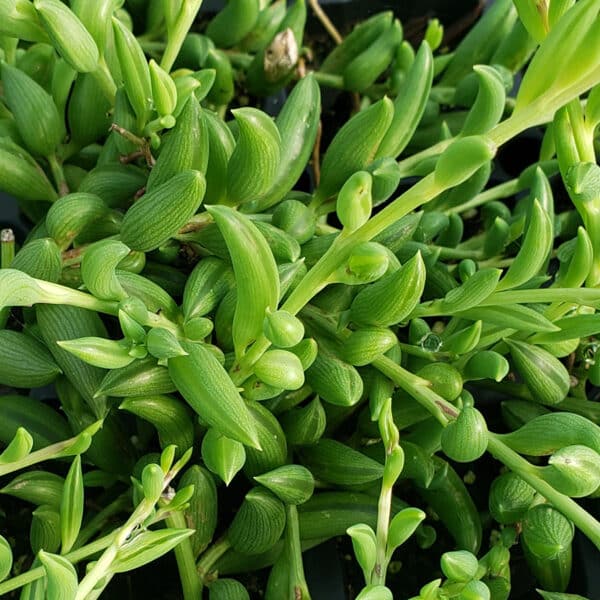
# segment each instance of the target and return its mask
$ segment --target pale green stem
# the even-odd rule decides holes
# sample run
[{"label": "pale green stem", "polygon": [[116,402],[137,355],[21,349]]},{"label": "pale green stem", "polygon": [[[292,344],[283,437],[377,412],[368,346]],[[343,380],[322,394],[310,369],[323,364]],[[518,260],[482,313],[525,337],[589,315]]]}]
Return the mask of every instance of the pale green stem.
[{"label": "pale green stem", "polygon": [[378,503],[378,509],[376,539],[376,563],[369,583],[375,585],[385,585],[388,564],[387,549],[387,544],[393,492],[393,486],[386,486],[383,482]]},{"label": "pale green stem", "polygon": [[314,76],[316,81],[321,85],[332,88],[341,90],[344,89],[344,81],[342,76],[337,75],[328,73],[324,73],[319,71],[314,71]]},{"label": "pale green stem", "polygon": [[[356,231],[337,244],[333,244],[297,286],[281,308],[295,314],[317,293],[327,285],[330,275],[348,256],[351,248],[359,242],[368,241],[405,215],[434,198],[446,189],[435,183],[434,173],[422,179]],[[600,78],[600,67],[552,98],[548,98],[544,95],[523,109],[517,111],[485,135],[498,147],[531,126],[545,123],[552,119],[556,109],[593,86]],[[252,373],[252,366],[270,345],[264,336],[260,336],[251,349],[231,371],[234,382],[239,385]],[[412,167],[424,158],[441,153],[454,140],[445,140],[407,160],[413,160]],[[531,298],[532,292],[543,292],[551,294],[560,290],[544,289],[521,292],[527,296],[526,300],[510,300],[506,297],[502,297],[502,302],[536,302]],[[410,165],[405,161],[400,161],[401,170],[405,171]],[[542,296],[542,301],[553,301],[547,296]],[[579,290],[579,292],[595,292],[595,290]],[[503,292],[507,294],[520,292]]]},{"label": "pale green stem", "polygon": [[[494,306],[504,306],[512,304],[526,304],[560,302],[597,307],[600,302],[600,289],[596,288],[544,288],[536,289],[503,291],[494,293],[477,305],[481,307]],[[423,303],[415,308],[411,314],[411,318],[424,317],[453,315],[457,310],[448,311],[444,309],[443,299]]]},{"label": "pale green stem", "polygon": [[586,281],[586,285],[590,287],[596,287],[600,282],[600,198],[583,203],[577,203],[576,207],[581,216],[593,247],[593,263]]},{"label": "pale green stem", "polygon": [[531,464],[503,443],[496,434],[489,432],[488,437],[488,451],[497,459],[527,482],[541,495],[545,498],[558,510],[569,519],[600,549],[600,523],[572,499],[565,495],[560,493],[531,470]]},{"label": "pale green stem", "polygon": [[68,456],[66,452],[71,447],[80,443],[80,437],[76,436],[67,440],[53,444],[37,451],[32,452],[20,460],[4,464],[0,464],[0,477],[26,468],[38,463],[48,460]]},{"label": "pale green stem", "polygon": [[580,103],[579,99],[577,99],[567,105],[567,111],[569,115],[571,126],[573,130],[573,138],[577,148],[579,156],[580,162],[590,162],[595,163],[596,161],[593,142],[593,137],[585,126],[585,122],[579,119],[573,102]]},{"label": "pale green stem", "polygon": [[125,492],[118,497],[112,502],[101,510],[81,529],[74,546],[75,550],[84,546],[107,522],[110,518],[129,507],[131,500],[131,492]]},{"label": "pale green stem", "polygon": [[54,180],[58,190],[60,196],[66,196],[69,192],[68,186],[65,177],[61,162],[60,162],[57,157],[55,153],[47,157],[52,173]]},{"label": "pale green stem", "polygon": [[[600,549],[600,523],[572,499],[558,492],[549,484],[540,478],[532,469],[532,465],[518,454],[505,445],[496,434],[488,432],[488,451],[503,464],[520,476],[568,518]],[[372,364],[413,397],[437,419],[444,427],[448,422],[448,417],[455,418],[458,414],[458,410],[439,396],[432,390],[422,384],[424,380],[406,371],[385,356],[377,359]]]},{"label": "pale green stem", "polygon": [[398,161],[399,169],[403,177],[407,177],[413,174],[414,168],[424,160],[431,157],[441,154],[456,138],[451,138],[446,140],[443,140],[428,148],[412,155],[404,159]]},{"label": "pale green stem", "polygon": [[448,214],[459,213],[463,213],[487,203],[491,201],[509,197],[517,193],[520,188],[518,179],[513,179],[490,188],[476,195],[469,200],[459,205],[450,208],[445,211]]},{"label": "pale green stem", "polygon": [[160,65],[162,69],[169,73],[179,53],[186,36],[202,4],[202,0],[184,0],[181,7],[179,15],[177,17],[172,30],[168,32],[168,39],[166,48],[161,60]]},{"label": "pale green stem", "polygon": [[231,548],[231,544],[229,540],[226,536],[224,536],[218,540],[203,553],[196,565],[199,576],[202,583],[205,585],[214,565],[218,560],[222,556]]},{"label": "pale green stem", "polygon": [[[63,557],[75,564],[100,552],[107,548],[111,543],[115,535],[113,532],[87,545],[72,551]],[[1,596],[26,585],[46,575],[44,567],[37,567],[1,583],[0,584],[0,596]]]},{"label": "pale green stem", "polygon": [[437,420],[444,426],[458,415],[458,410],[451,404],[442,398],[431,389],[431,383],[427,380],[421,378],[400,366],[392,360],[384,356],[380,356],[371,364],[385,375],[399,387],[407,392]]},{"label": "pale green stem", "polygon": [[19,41],[18,38],[14,38],[7,36],[2,36],[3,40],[4,58],[7,63],[11,65],[16,65],[16,53]]},{"label": "pale green stem", "polygon": [[15,237],[12,229],[7,228],[0,231],[0,268],[9,268],[10,265],[15,255]]},{"label": "pale green stem", "polygon": [[439,257],[442,259],[456,260],[471,259],[478,262],[482,257],[482,250],[473,250],[431,245],[430,247],[432,251],[439,251]]},{"label": "pale green stem", "polygon": [[495,292],[479,304],[479,306],[486,306],[503,305],[521,303],[526,303],[565,302],[595,307],[600,301],[600,289],[594,288],[544,288],[540,289],[518,290]]},{"label": "pale green stem", "polygon": [[[15,255],[15,237],[12,229],[2,229],[0,232],[0,268],[9,268],[10,265]],[[0,329],[3,329],[6,325],[10,312],[10,307],[5,307],[0,310]]]},{"label": "pale green stem", "polygon": [[[189,538],[185,538],[174,548],[174,552],[177,562],[184,600],[198,600],[202,594],[202,585],[196,567],[191,543]],[[179,529],[185,529],[187,526],[183,512],[177,511],[170,514],[166,519],[166,523],[168,527]]]},{"label": "pale green stem", "polygon": [[74,600],[86,600],[100,581],[111,572],[111,566],[117,557],[119,551],[129,538],[135,529],[141,525],[150,515],[155,506],[154,502],[144,499],[137,507],[128,520],[114,535],[112,542],[106,549],[92,568],[80,582]]},{"label": "pale green stem", "polygon": [[[152,514],[154,510],[156,502],[148,499],[144,498],[138,505],[125,524],[114,533],[111,544],[106,549],[91,569],[80,582],[74,600],[87,600],[94,589],[98,586],[99,582],[112,572],[111,566],[116,559],[121,548],[127,542],[134,531],[145,523]],[[169,472],[165,474],[163,482],[163,491],[168,488],[171,481],[177,474],[176,464]]]},{"label": "pale green stem", "polygon": [[[35,279],[36,284],[47,294],[40,303],[51,304],[64,304],[116,316],[118,315],[119,305],[118,301],[101,300],[89,294],[68,287],[37,279]],[[140,324],[152,327],[159,327],[167,329],[179,335],[181,329],[174,323],[162,314],[156,314],[148,312],[145,321]]]},{"label": "pale green stem", "polygon": [[302,558],[302,552],[299,529],[298,514],[296,505],[286,505],[286,544],[288,555],[290,562],[290,572],[289,576],[290,588],[290,593],[289,597],[298,600],[311,600],[310,593],[306,582]]}]

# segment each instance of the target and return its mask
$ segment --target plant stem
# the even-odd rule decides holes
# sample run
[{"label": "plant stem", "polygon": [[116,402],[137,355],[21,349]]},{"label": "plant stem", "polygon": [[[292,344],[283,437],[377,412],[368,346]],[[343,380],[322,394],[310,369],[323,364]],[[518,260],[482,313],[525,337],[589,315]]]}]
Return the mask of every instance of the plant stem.
[{"label": "plant stem", "polygon": [[393,492],[393,486],[387,486],[383,482],[378,503],[378,509],[376,539],[376,563],[371,578],[370,584],[377,585],[385,585],[388,562],[387,555],[387,544]]},{"label": "plant stem", "polygon": [[80,582],[74,600],[86,600],[96,586],[111,570],[111,565],[115,560],[121,547],[127,542],[134,530],[142,524],[150,515],[154,507],[155,503],[144,498],[136,508],[126,523],[115,533],[111,543],[91,569]]},{"label": "plant stem", "polygon": [[319,4],[318,0],[308,0],[311,7],[316,16],[326,30],[338,46],[344,40],[335,26],[331,21],[327,15],[323,10]]},{"label": "plant stem", "polygon": [[445,211],[448,214],[459,213],[463,213],[493,200],[510,197],[518,192],[520,188],[518,179],[513,179],[490,188],[476,195],[469,200],[459,205],[450,208]]},{"label": "plant stem", "polygon": [[302,551],[300,539],[297,507],[294,505],[286,505],[286,528],[285,541],[290,563],[289,584],[289,598],[293,598],[296,600],[311,600],[310,593],[305,578],[302,557]]},{"label": "plant stem", "polygon": [[[177,562],[184,600],[196,600],[202,597],[202,584],[197,572],[190,539],[186,538],[179,543],[174,549],[175,556]],[[167,526],[172,528],[183,529],[187,527],[183,513],[179,511],[170,514],[166,519]]]},{"label": "plant stem", "polygon": [[13,230],[9,228],[0,230],[0,268],[9,268],[10,265],[15,255],[15,236]]},{"label": "plant stem", "polygon": [[320,84],[331,88],[338,89],[344,89],[344,82],[343,77],[338,75],[326,73],[318,71],[314,71],[313,73],[316,81]]},{"label": "plant stem", "polygon": [[530,463],[503,443],[496,434],[489,432],[488,437],[488,451],[496,458],[532,486],[538,493],[544,497],[558,510],[569,519],[600,549],[600,523],[595,519],[584,509],[569,497],[558,492],[549,484],[532,472]]},{"label": "plant stem", "polygon": [[0,477],[44,461],[64,457],[69,455],[66,451],[75,446],[75,453],[81,452],[80,439],[80,433],[78,435],[63,441],[51,445],[31,453],[20,460],[4,464],[0,464]]},{"label": "plant stem", "polygon": [[231,544],[227,536],[223,536],[204,552],[200,559],[196,564],[197,571],[199,575],[201,583],[205,584],[209,578],[212,568],[221,556],[231,548]]},{"label": "plant stem", "polygon": [[[503,464],[520,476],[568,518],[600,549],[600,523],[573,500],[557,491],[534,472],[531,464],[503,443],[496,434],[488,432],[488,451]],[[386,357],[380,357],[372,364],[398,385],[408,392],[442,424],[446,425],[448,421],[447,414],[453,418],[458,416],[458,410],[440,397],[431,389],[422,385],[420,378],[406,371]]]},{"label": "plant stem", "polygon": [[488,306],[503,305],[519,303],[530,303],[528,304],[551,302],[564,302],[597,307],[600,302],[600,289],[596,288],[543,288],[541,289],[513,290],[497,292],[492,294],[478,305],[481,306]]},{"label": "plant stem", "polygon": [[68,186],[65,177],[61,162],[57,158],[56,154],[52,154],[47,157],[52,173],[55,182],[60,196],[66,196],[69,192]]},{"label": "plant stem", "polygon": [[407,392],[422,406],[444,426],[448,423],[449,419],[455,418],[458,414],[458,410],[451,404],[442,398],[431,389],[430,382],[408,371],[387,357],[381,355],[371,364],[385,375],[397,385]]},{"label": "plant stem", "polygon": [[159,65],[169,74],[178,55],[185,38],[202,4],[202,0],[185,0],[182,4],[180,11],[175,21],[173,29],[168,32],[168,39],[166,48]]},{"label": "plant stem", "polygon": [[[111,543],[115,534],[113,532],[87,545],[72,551],[63,557],[75,564],[107,548]],[[46,575],[44,567],[37,567],[1,583],[0,584],[0,596],[26,585]]]},{"label": "plant stem", "polygon": [[128,507],[131,501],[131,493],[127,491],[116,498],[116,499],[101,510],[81,529],[74,547],[75,550],[84,546],[88,540],[96,534],[106,523],[109,519]]}]

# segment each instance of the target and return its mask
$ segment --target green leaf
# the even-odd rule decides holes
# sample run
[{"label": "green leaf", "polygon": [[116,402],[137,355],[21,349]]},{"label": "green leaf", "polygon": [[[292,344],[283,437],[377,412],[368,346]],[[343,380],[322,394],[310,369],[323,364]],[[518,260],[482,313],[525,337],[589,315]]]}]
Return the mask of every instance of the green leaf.
[{"label": "green leaf", "polygon": [[215,220],[227,244],[233,265],[237,287],[237,298],[233,324],[233,334],[236,356],[239,357],[244,354],[246,347],[262,333],[263,323],[267,309],[276,310],[279,298],[279,278],[274,257],[263,235],[249,219],[230,208],[222,206],[211,206],[208,211]]},{"label": "green leaf", "polygon": [[535,506],[528,511],[523,521],[522,540],[523,545],[539,560],[550,560],[556,557],[571,545],[574,534],[573,524],[557,510],[548,504]]},{"label": "green leaf", "polygon": [[130,250],[124,243],[111,239],[105,239],[90,245],[86,250],[81,263],[81,275],[86,288],[97,298],[109,300],[122,300],[128,296],[116,275],[115,270],[123,258],[129,254]]},{"label": "green leaf", "polygon": [[513,339],[505,339],[505,343],[509,346],[512,358],[519,373],[534,396],[534,400],[544,404],[556,405],[565,398],[571,386],[570,376],[566,368],[558,359],[542,348]]},{"label": "green leaf", "polygon": [[77,339],[57,341],[58,346],[59,346],[82,361],[93,366],[105,369],[115,369],[125,367],[136,359],[130,355],[130,344],[125,340],[117,341],[99,337],[84,337]]},{"label": "green leaf", "polygon": [[561,412],[553,412],[537,416],[515,431],[499,435],[503,442],[518,453],[533,456],[540,456],[549,455],[566,446],[582,444],[600,453],[600,427],[585,417],[573,413]]},{"label": "green leaf", "polygon": [[365,580],[365,582],[369,582],[371,578],[371,574],[375,566],[377,557],[377,544],[374,531],[367,524],[356,524],[347,529],[347,534],[351,537],[355,555],[358,562],[362,569]]},{"label": "green leaf", "polygon": [[142,486],[145,498],[151,502],[156,503],[160,497],[165,486],[165,482],[163,469],[158,464],[150,463],[145,466],[142,472]]},{"label": "green leaf", "polygon": [[391,591],[386,587],[382,585],[369,585],[364,588],[356,598],[356,600],[393,600],[393,596]]},{"label": "green leaf", "polygon": [[444,312],[451,313],[459,310],[463,311],[476,306],[494,292],[497,286],[501,273],[500,269],[486,268],[475,273],[464,283],[460,286],[449,291],[441,302],[441,308]]},{"label": "green leaf", "polygon": [[469,319],[475,321],[479,320],[499,326],[503,328],[509,328],[527,332],[550,331],[556,331],[557,327],[552,323],[541,313],[527,306],[516,304],[509,305],[487,306],[480,306],[467,310],[454,312],[455,316]]},{"label": "green leaf", "polygon": [[60,508],[61,546],[62,555],[68,553],[75,542],[79,533],[83,517],[84,503],[84,491],[83,478],[81,466],[81,456],[77,455],[72,463],[64,483],[63,492]]},{"label": "green leaf", "polygon": [[0,535],[0,581],[4,580],[10,573],[12,567],[13,561],[13,557],[12,550],[8,542],[5,537]]},{"label": "green leaf", "polygon": [[40,550],[53,553],[58,551],[61,543],[61,530],[59,509],[48,505],[42,505],[32,512],[32,518],[29,533],[31,549],[37,555]]},{"label": "green leaf", "polygon": [[477,557],[470,552],[464,550],[445,552],[441,558],[440,563],[442,571],[447,578],[454,581],[463,582],[467,582],[474,578],[479,567]]},{"label": "green leaf", "polygon": [[221,434],[215,429],[211,428],[204,436],[201,449],[203,461],[209,470],[216,474],[228,485],[244,465],[246,458],[246,453],[243,444],[227,437]]},{"label": "green leaf", "polygon": [[531,337],[529,341],[535,344],[551,344],[589,336],[600,334],[600,314],[582,314],[560,319],[554,322],[555,326],[560,327],[560,331],[546,332],[536,334]]},{"label": "green leaf", "polygon": [[402,510],[391,520],[388,532],[387,555],[389,556],[411,536],[419,525],[425,518],[425,514],[421,509],[410,507]]},{"label": "green leaf", "polygon": [[9,268],[0,270],[0,310],[5,307],[18,306],[30,306],[39,302],[43,302],[48,298],[48,294],[40,287],[35,279],[21,271]]},{"label": "green leaf", "polygon": [[41,549],[38,556],[44,567],[48,581],[47,585],[46,596],[46,600],[73,600],[76,595],[78,585],[76,572],[71,562],[61,556],[45,552]]},{"label": "green leaf", "polygon": [[239,128],[239,136],[234,150],[230,157],[227,167],[227,195],[229,203],[237,205],[256,199],[267,192],[275,181],[279,164],[281,148],[281,137],[276,125],[272,119],[265,113],[255,108],[246,107],[236,109],[232,111]]},{"label": "green leaf", "polygon": [[285,465],[254,477],[254,479],[278,496],[284,503],[296,505],[306,502],[313,494],[315,483],[312,474],[304,467],[300,465]]},{"label": "green leaf", "polygon": [[30,433],[22,427],[19,427],[16,432],[14,437],[10,443],[0,455],[0,464],[6,464],[18,461],[27,456],[33,448],[33,439]]},{"label": "green leaf", "polygon": [[590,600],[586,597],[582,596],[578,594],[572,594],[556,592],[546,591],[540,589],[536,589],[536,590],[544,600]]},{"label": "green leaf", "polygon": [[517,287],[525,283],[538,274],[552,248],[553,238],[553,223],[538,201],[534,200],[531,211],[531,218],[520,249],[498,286],[499,291]]},{"label": "green leaf", "polygon": [[195,530],[189,529],[164,529],[157,531],[144,531],[122,546],[112,566],[112,570],[116,573],[121,573],[137,569],[142,566],[157,559],[168,552],[180,543],[180,542],[193,534]]}]

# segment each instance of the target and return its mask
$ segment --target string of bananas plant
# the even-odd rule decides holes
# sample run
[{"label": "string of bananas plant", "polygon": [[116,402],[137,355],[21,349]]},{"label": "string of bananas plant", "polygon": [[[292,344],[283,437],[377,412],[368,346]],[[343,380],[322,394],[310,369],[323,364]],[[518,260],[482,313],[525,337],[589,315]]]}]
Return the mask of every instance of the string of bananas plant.
[{"label": "string of bananas plant", "polygon": [[[600,524],[585,501],[600,494],[600,340],[600,168],[598,164],[600,112],[600,0],[497,0],[452,52],[443,45],[443,25],[432,20],[418,49],[404,40],[402,23],[385,11],[358,23],[324,56],[310,48],[305,0],[230,0],[219,13],[206,17],[198,0],[3,0],[0,4],[0,189],[15,197],[33,227],[22,243],[6,228],[0,238],[0,384],[9,388],[0,398],[0,595],[27,600],[82,600],[114,596],[119,579],[173,550],[183,599],[249,600],[250,574],[262,572],[260,591],[265,600],[320,600],[307,582],[302,552],[340,535],[354,550],[356,600],[507,600],[524,558],[533,587],[546,600],[583,598],[568,593],[576,528],[600,550]],[[533,127],[544,133],[540,147],[517,176],[498,183],[493,170],[499,149]],[[355,110],[334,129],[321,109],[322,91],[353,97]],[[263,98],[285,91],[288,97],[275,118],[261,109]],[[409,570],[410,554],[428,558],[432,567],[416,577]],[[13,515],[27,504],[33,507],[26,530]],[[52,384],[52,399],[28,392]]]}]

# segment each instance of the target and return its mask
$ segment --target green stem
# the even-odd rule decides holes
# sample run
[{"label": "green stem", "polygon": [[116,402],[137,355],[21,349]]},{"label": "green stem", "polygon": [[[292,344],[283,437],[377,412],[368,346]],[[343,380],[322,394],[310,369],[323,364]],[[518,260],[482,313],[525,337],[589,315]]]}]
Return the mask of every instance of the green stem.
[{"label": "green stem", "polygon": [[80,582],[74,600],[86,600],[98,584],[111,570],[111,566],[117,557],[119,551],[129,538],[135,529],[141,525],[150,515],[156,504],[144,498],[136,508],[128,520],[114,535],[111,543]]},{"label": "green stem", "polygon": [[434,251],[439,251],[439,257],[442,259],[456,260],[471,259],[478,262],[482,257],[482,253],[481,250],[464,250],[466,249],[448,247],[431,245],[430,248]]},{"label": "green stem", "polygon": [[385,585],[388,562],[387,553],[387,543],[393,493],[393,486],[387,486],[383,482],[378,503],[378,509],[376,539],[376,563],[369,583],[375,585]]},{"label": "green stem", "polygon": [[435,393],[431,388],[430,382],[408,371],[390,359],[384,356],[380,356],[371,364],[385,375],[397,385],[407,392],[436,419],[444,426],[452,419],[458,415],[458,410],[451,404]]},{"label": "green stem", "polygon": [[458,213],[463,213],[494,200],[510,197],[515,194],[520,190],[519,181],[518,179],[513,179],[488,189],[476,195],[469,200],[459,205],[450,208],[445,211],[447,214]]},{"label": "green stem", "polygon": [[314,71],[313,73],[316,81],[321,85],[326,86],[331,88],[343,90],[344,88],[344,81],[342,76],[333,74],[325,73],[318,71]]},{"label": "green stem", "polygon": [[57,158],[56,154],[52,154],[47,157],[52,173],[55,182],[60,196],[66,196],[69,192],[68,187],[64,173],[61,162]]},{"label": "green stem", "polygon": [[[0,464],[0,477],[4,476],[13,472],[21,470],[41,462],[67,456],[66,452],[73,446],[80,446],[80,437],[79,435],[72,438],[51,445],[29,454],[20,460],[4,464]],[[80,447],[75,450],[81,451]]]},{"label": "green stem", "polygon": [[13,230],[9,228],[0,230],[0,268],[9,268],[12,261],[15,255],[15,236]]},{"label": "green stem", "polygon": [[222,556],[231,548],[231,544],[229,540],[226,536],[224,536],[216,541],[209,549],[205,551],[196,565],[199,576],[202,583],[206,583],[209,576],[214,565],[218,560]]},{"label": "green stem", "polygon": [[426,159],[441,154],[456,138],[450,138],[439,142],[428,148],[399,161],[398,160],[399,169],[403,177],[407,177],[412,175],[415,167]]},{"label": "green stem", "polygon": [[[47,294],[39,302],[47,304],[64,304],[116,316],[118,315],[119,305],[118,301],[101,300],[91,295],[68,287],[37,279],[34,280],[40,289]],[[178,335],[180,334],[180,327],[162,314],[156,314],[148,312],[146,319],[142,324],[151,327],[159,327],[168,329]]]},{"label": "green stem", "polygon": [[576,98],[567,105],[567,110],[573,132],[573,138],[575,142],[581,162],[591,162],[595,164],[596,160],[593,143],[593,137],[585,126],[584,122],[581,118],[581,107],[579,98]]},{"label": "green stem", "polygon": [[564,302],[595,307],[600,303],[600,289],[594,288],[543,288],[541,289],[515,290],[497,292],[492,294],[478,305],[481,306],[490,306],[523,303],[529,304],[553,302]]},{"label": "green stem", "polygon": [[488,437],[488,451],[502,463],[521,477],[528,483],[541,495],[545,498],[558,510],[569,519],[600,549],[600,523],[595,519],[584,509],[569,497],[558,492],[549,484],[532,472],[530,463],[503,443],[496,434],[489,432]]},{"label": "green stem", "polygon": [[101,510],[81,529],[73,549],[83,548],[89,539],[90,539],[115,515],[126,509],[130,505],[131,499],[131,493],[128,491],[119,496],[112,502]]},{"label": "green stem", "polygon": [[[430,174],[422,179],[356,231],[337,244],[333,244],[297,286],[284,304],[283,309],[295,314],[317,293],[327,285],[329,276],[347,257],[350,251],[357,243],[370,240],[405,215],[442,193],[446,188],[436,184],[434,174]],[[492,142],[499,146],[531,126],[545,123],[552,118],[556,109],[593,86],[600,77],[600,67],[550,99],[543,95],[528,106],[514,113],[491,130],[486,135]],[[248,377],[252,371],[252,365],[269,346],[269,342],[263,336],[256,341],[254,346],[232,370],[232,377],[238,385]],[[399,163],[400,169],[406,174],[419,162],[425,158],[439,154],[451,144],[453,140],[449,138]],[[544,289],[521,292],[505,292],[501,294],[524,293],[528,296],[525,300],[511,300],[515,302],[535,302],[531,296],[533,291],[559,295],[561,290]],[[577,292],[588,296],[600,293],[595,290],[577,290]],[[542,294],[542,301],[553,301],[546,295]],[[505,296],[503,301],[510,301]]]},{"label": "green stem", "polygon": [[168,32],[168,39],[166,48],[161,60],[160,65],[162,69],[169,73],[180,51],[181,47],[190,28],[202,3],[202,0],[185,0],[182,4],[179,14],[177,17],[172,30]]},{"label": "green stem", "polygon": [[293,505],[286,505],[286,546],[290,563],[290,572],[289,581],[290,585],[289,598],[293,598],[296,600],[312,600],[305,577],[302,558],[302,551],[300,539],[298,516],[297,506]]},{"label": "green stem", "polygon": [[[177,562],[184,600],[198,600],[202,594],[202,584],[197,572],[191,543],[189,538],[186,538],[177,545],[174,549],[175,556]],[[187,527],[183,513],[178,510],[169,515],[166,520],[167,526],[172,528],[183,529]]]},{"label": "green stem", "polygon": [[[72,551],[63,557],[69,560],[73,565],[100,552],[107,548],[111,543],[115,535],[114,532],[76,550]],[[1,583],[0,584],[0,596],[1,596],[26,585],[46,575],[44,567],[37,567]]]},{"label": "green stem", "polygon": [[[568,518],[600,549],[600,523],[572,499],[558,492],[549,484],[540,478],[532,469],[532,465],[502,442],[496,434],[489,432],[488,437],[488,451],[503,464],[520,476]],[[446,425],[448,421],[447,415],[453,418],[458,415],[457,409],[437,395],[434,391],[422,384],[422,380],[416,376],[406,371],[385,356],[375,360],[372,364],[403,389],[408,392],[442,424]]]}]

